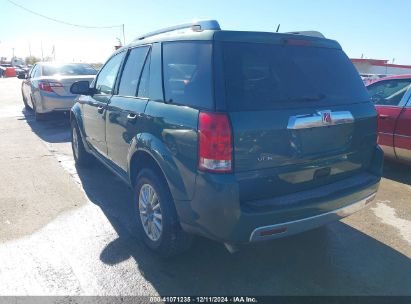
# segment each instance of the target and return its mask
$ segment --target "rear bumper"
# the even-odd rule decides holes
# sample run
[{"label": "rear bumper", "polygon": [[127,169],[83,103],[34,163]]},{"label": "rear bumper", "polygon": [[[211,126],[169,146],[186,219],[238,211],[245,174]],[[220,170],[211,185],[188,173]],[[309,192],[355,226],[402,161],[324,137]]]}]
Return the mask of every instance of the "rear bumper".
[{"label": "rear bumper", "polygon": [[[377,146],[373,161],[369,172],[364,172],[350,178],[322,187],[314,188],[304,191],[257,202],[241,202],[239,196],[239,184],[234,174],[221,175],[215,174],[199,173],[197,177],[194,198],[190,201],[176,201],[176,207],[182,227],[187,232],[197,234],[223,242],[234,243],[246,243],[277,238],[286,236],[309,230],[342,218],[360,210],[373,200],[378,189],[381,176],[381,169],[383,162],[383,153]],[[251,208],[257,204],[265,203],[257,208]]]},{"label": "rear bumper", "polygon": [[54,93],[42,93],[36,101],[37,101],[36,108],[37,112],[42,113],[46,113],[58,111],[69,111],[73,105],[74,105],[76,96],[60,96]]},{"label": "rear bumper", "polygon": [[372,201],[373,201],[377,193],[374,193],[358,201],[338,209],[329,212],[306,218],[298,220],[267,226],[259,227],[253,230],[250,237],[250,242],[260,241],[278,238],[296,234],[319,227],[333,221],[339,220],[359,211]]}]

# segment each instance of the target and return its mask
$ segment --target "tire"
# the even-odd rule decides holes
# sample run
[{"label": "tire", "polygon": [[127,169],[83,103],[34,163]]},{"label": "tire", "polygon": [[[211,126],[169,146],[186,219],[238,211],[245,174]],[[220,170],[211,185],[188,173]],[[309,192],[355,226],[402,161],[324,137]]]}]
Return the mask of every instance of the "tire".
[{"label": "tire", "polygon": [[38,113],[36,107],[36,106],[33,100],[32,101],[34,114],[35,116],[35,120],[38,121],[44,121],[46,118],[46,114],[42,113]]},{"label": "tire", "polygon": [[[163,177],[150,168],[143,168],[137,176],[134,194],[134,213],[137,224],[137,232],[147,246],[162,257],[169,257],[177,255],[189,249],[192,242],[192,236],[183,231],[180,225],[178,217],[174,206],[174,202],[166,182]],[[150,189],[156,194],[152,196],[151,204],[146,202],[148,207],[144,209],[145,193],[149,198]],[[158,229],[158,223],[161,227],[160,233]],[[144,217],[144,210],[146,215],[147,221]]]},{"label": "tire", "polygon": [[41,113],[39,113],[35,110],[37,109],[34,109],[35,119],[37,121],[44,121],[46,119],[45,114]]},{"label": "tire", "polygon": [[92,164],[93,158],[91,154],[87,152],[84,146],[80,131],[75,120],[71,120],[71,143],[73,155],[76,164],[80,167],[88,167]]},{"label": "tire", "polygon": [[27,110],[31,110],[31,109],[27,102],[26,98],[25,98],[23,93],[22,92],[22,97],[25,109]]}]

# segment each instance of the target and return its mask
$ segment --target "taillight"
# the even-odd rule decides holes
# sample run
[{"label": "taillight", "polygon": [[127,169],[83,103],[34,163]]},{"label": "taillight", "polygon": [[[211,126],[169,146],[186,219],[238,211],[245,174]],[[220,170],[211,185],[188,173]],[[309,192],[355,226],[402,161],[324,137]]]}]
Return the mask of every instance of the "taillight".
[{"label": "taillight", "polygon": [[60,83],[55,81],[39,81],[38,85],[40,90],[50,92],[54,92],[53,88],[56,87],[62,87],[64,86]]},{"label": "taillight", "polygon": [[200,112],[199,117],[199,169],[201,170],[215,172],[232,172],[232,155],[233,147],[232,149],[231,130],[229,120],[226,114],[214,113]]}]

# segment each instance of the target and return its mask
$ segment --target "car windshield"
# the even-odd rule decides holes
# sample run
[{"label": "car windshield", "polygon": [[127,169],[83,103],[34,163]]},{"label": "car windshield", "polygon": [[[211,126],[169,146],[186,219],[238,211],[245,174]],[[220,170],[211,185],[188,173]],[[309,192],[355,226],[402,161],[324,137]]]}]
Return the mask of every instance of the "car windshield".
[{"label": "car windshield", "polygon": [[68,64],[64,65],[47,65],[43,66],[43,76],[49,76],[60,75],[65,76],[86,75],[96,75],[97,71],[90,65],[86,64]]},{"label": "car windshield", "polygon": [[317,103],[323,105],[348,103],[365,101],[369,98],[360,77],[349,59],[342,50],[338,49],[309,46],[290,46],[254,43],[238,43],[228,42],[223,45],[226,96],[230,110],[261,110],[286,106],[298,107],[305,103]]}]

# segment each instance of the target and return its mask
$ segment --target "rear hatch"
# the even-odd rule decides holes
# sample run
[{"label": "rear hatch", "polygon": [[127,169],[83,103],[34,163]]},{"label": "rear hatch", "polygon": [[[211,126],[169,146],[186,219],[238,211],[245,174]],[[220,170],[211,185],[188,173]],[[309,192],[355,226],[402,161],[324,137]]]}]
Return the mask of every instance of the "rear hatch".
[{"label": "rear hatch", "polygon": [[220,66],[224,84],[223,89],[225,93],[219,96],[225,102],[217,104],[217,108],[223,104],[228,111],[232,127],[234,151],[234,171],[240,184],[240,197],[242,201],[250,201],[288,194],[321,186],[342,180],[367,170],[373,155],[376,141],[376,112],[357,72],[348,58],[337,43],[331,40],[293,35],[259,34],[254,42],[252,33],[242,33],[240,38],[225,39],[222,33],[215,49],[221,54]]}]

